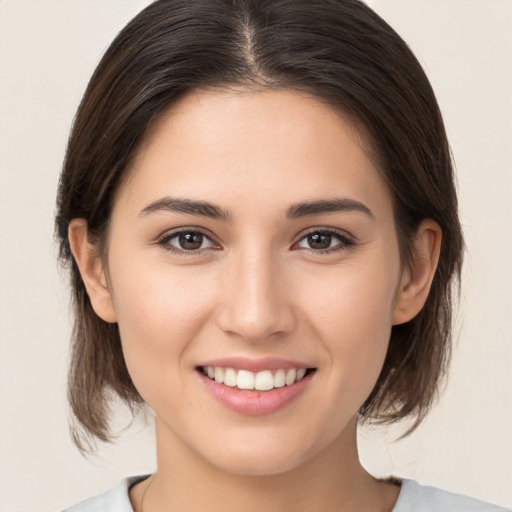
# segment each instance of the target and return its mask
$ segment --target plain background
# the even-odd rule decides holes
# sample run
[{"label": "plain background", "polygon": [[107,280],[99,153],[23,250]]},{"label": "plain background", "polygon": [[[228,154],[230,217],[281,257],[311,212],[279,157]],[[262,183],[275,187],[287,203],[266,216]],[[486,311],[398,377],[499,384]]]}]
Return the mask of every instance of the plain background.
[{"label": "plain background", "polygon": [[[98,457],[86,461],[71,444],[68,433],[65,383],[69,334],[68,299],[65,276],[58,274],[53,236],[54,197],[69,128],[83,90],[103,51],[126,22],[149,2],[141,0],[0,0],[0,331],[0,512],[54,510],[108,488],[125,475],[150,471],[154,468],[152,429],[139,422],[125,432],[116,445],[102,450]],[[377,475],[395,474],[503,504],[512,505],[512,299],[512,150],[512,2],[508,0],[374,0],[369,2],[409,43],[428,73],[443,111],[458,170],[462,222],[465,228],[468,250],[464,274],[459,340],[448,385],[442,400],[419,431],[403,441],[386,445],[398,432],[391,430],[364,431],[361,436],[361,453],[366,466]]]}]

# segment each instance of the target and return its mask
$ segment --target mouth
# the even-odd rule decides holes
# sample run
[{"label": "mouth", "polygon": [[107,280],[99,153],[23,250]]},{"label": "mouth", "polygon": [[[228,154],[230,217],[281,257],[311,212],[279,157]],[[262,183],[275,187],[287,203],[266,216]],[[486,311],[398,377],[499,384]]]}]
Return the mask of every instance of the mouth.
[{"label": "mouth", "polygon": [[255,372],[245,369],[238,369],[229,367],[215,366],[200,366],[196,369],[211,380],[228,387],[251,391],[271,391],[277,388],[282,388],[296,384],[316,370],[315,368],[306,368],[302,367],[292,368],[281,368],[264,370]]},{"label": "mouth", "polygon": [[313,367],[307,367],[302,364],[281,360],[252,361],[247,359],[227,359],[208,362],[196,367],[196,373],[203,385],[206,392],[220,404],[230,410],[246,416],[256,416],[267,415],[286,408],[300,398],[310,386],[317,369]]}]

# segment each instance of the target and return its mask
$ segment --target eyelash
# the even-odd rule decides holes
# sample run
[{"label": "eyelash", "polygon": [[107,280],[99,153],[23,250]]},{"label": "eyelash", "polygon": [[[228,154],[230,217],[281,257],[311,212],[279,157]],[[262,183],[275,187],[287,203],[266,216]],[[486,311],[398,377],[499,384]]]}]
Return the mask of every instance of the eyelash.
[{"label": "eyelash", "polygon": [[[331,248],[323,249],[305,249],[316,255],[321,254],[328,254],[339,251],[346,250],[352,246],[356,245],[354,239],[343,233],[332,229],[322,229],[316,228],[305,233],[294,245],[295,246],[312,234],[318,234],[331,236],[340,240],[340,243]],[[189,251],[172,246],[169,242],[183,234],[200,234],[215,245],[211,235],[199,229],[195,228],[193,229],[181,229],[167,234],[158,240],[157,245],[161,246],[166,250],[179,255],[195,255],[203,253],[207,249],[193,250]]]},{"label": "eyelash", "polygon": [[183,249],[180,249],[169,244],[171,240],[176,238],[183,234],[200,234],[208,240],[213,244],[215,244],[211,235],[199,229],[196,228],[192,229],[180,229],[167,234],[158,240],[157,245],[161,245],[164,249],[176,254],[181,255],[194,255],[201,254],[205,249],[198,250],[192,251],[193,250],[188,251]]},{"label": "eyelash", "polygon": [[315,254],[329,254],[335,252],[346,250],[352,246],[356,244],[355,240],[346,234],[342,232],[336,230],[328,229],[323,229],[315,228],[317,229],[312,229],[304,234],[295,245],[296,245],[309,236],[313,234],[318,234],[331,236],[338,239],[340,243],[331,248],[323,249],[305,249],[310,251]]}]

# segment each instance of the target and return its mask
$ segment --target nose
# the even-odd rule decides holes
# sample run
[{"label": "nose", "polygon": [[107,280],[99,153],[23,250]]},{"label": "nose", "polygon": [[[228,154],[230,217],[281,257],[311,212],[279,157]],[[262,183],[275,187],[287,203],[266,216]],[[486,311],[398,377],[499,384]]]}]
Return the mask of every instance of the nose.
[{"label": "nose", "polygon": [[229,270],[224,274],[222,287],[223,291],[223,298],[218,308],[217,318],[220,328],[225,332],[242,338],[247,342],[261,342],[292,331],[296,323],[294,308],[291,299],[291,290],[287,283],[286,273],[276,257],[261,251],[249,254],[241,254],[233,257],[229,265]]}]

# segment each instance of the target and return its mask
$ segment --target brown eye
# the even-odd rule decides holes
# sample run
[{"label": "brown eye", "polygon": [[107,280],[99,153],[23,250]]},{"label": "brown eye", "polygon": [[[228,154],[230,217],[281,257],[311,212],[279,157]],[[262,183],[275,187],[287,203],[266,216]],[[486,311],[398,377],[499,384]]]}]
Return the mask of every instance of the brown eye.
[{"label": "brown eye", "polygon": [[204,249],[210,248],[214,245],[210,238],[201,232],[197,231],[183,231],[179,232],[175,232],[167,236],[159,242],[170,250],[177,252],[199,252]]},{"label": "brown eye", "polygon": [[319,233],[315,233],[308,235],[307,240],[308,243],[311,249],[326,249],[330,247],[333,236],[330,234]]},{"label": "brown eye", "polygon": [[346,248],[349,246],[354,245],[354,241],[344,234],[333,231],[325,230],[320,230],[316,231],[312,231],[301,239],[297,245],[301,248],[320,252],[318,253],[329,252]]},{"label": "brown eye", "polygon": [[188,250],[196,250],[200,248],[203,242],[204,237],[203,233],[191,232],[189,233],[182,233],[178,235],[178,242],[181,249]]}]

